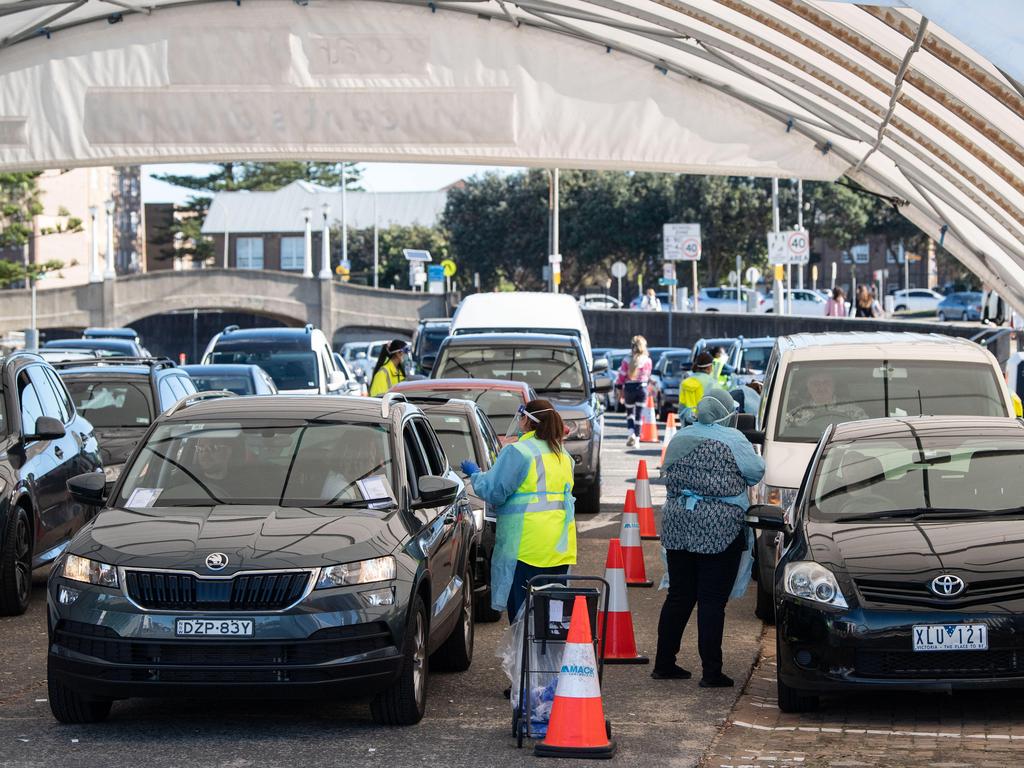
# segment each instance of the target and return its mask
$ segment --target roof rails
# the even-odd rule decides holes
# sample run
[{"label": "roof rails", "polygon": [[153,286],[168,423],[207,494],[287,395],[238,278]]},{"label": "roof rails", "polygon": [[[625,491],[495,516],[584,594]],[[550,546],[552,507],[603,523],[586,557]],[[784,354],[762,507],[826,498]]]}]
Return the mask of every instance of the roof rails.
[{"label": "roof rails", "polygon": [[137,357],[115,356],[106,356],[83,359],[52,362],[51,366],[55,368],[96,367],[137,366],[147,366],[156,370],[178,367],[174,361],[165,357]]},{"label": "roof rails", "polygon": [[391,402],[399,401],[408,403],[409,401],[407,397],[402,393],[398,392],[389,392],[382,395],[381,414],[381,418],[388,418],[390,415]]},{"label": "roof rails", "polygon": [[314,325],[311,323],[307,323],[304,327],[305,332],[307,333],[311,333],[314,329]]},{"label": "roof rails", "polygon": [[180,399],[162,415],[170,416],[174,414],[190,405],[207,400],[232,397],[238,397],[235,393],[225,390],[211,390],[192,394]]},{"label": "roof rails", "polygon": [[236,324],[232,324],[227,326],[223,329],[222,334],[228,334],[232,332],[240,330],[240,326]]}]

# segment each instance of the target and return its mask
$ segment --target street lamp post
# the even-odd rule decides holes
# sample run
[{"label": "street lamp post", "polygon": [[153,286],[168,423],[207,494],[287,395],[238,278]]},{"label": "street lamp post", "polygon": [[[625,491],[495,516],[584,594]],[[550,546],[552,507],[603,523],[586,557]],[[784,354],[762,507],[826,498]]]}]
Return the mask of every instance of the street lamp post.
[{"label": "street lamp post", "polygon": [[98,243],[96,233],[96,220],[98,213],[98,207],[94,205],[88,208],[90,219],[90,265],[89,278],[90,282],[101,282],[103,278],[99,270],[98,263]]},{"label": "street lamp post", "polygon": [[342,165],[341,204],[341,219],[342,241],[342,257],[341,255],[342,264],[348,265],[347,246],[347,216],[346,193],[346,187],[345,168],[343,163]]},{"label": "street lamp post", "polygon": [[303,212],[305,224],[304,247],[303,278],[313,278],[312,263],[312,228],[311,219],[313,211],[311,207],[304,207]]},{"label": "street lamp post", "polygon": [[330,208],[329,204],[325,202],[321,207],[323,219],[322,230],[322,265],[318,277],[322,280],[331,280],[330,264],[329,219]]},{"label": "street lamp post", "polygon": [[116,279],[116,272],[114,262],[114,223],[115,201],[112,199],[108,199],[105,204],[105,210],[107,215],[106,224],[106,264],[103,279]]},{"label": "street lamp post", "polygon": [[377,194],[375,190],[373,193],[373,217],[374,221],[373,226],[374,266],[373,269],[373,288],[379,288],[379,240],[378,219]]}]

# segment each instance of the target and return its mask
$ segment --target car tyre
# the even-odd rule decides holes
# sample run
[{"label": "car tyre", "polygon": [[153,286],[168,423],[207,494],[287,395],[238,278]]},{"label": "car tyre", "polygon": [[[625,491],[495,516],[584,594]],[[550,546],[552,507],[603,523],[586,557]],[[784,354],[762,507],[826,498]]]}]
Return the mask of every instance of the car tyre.
[{"label": "car tyre", "polygon": [[907,311],[907,307],[905,305],[895,306],[895,311],[898,312],[903,312]]},{"label": "car tyre", "polygon": [[462,604],[460,610],[458,622],[447,639],[437,651],[432,660],[441,668],[448,671],[461,672],[468,670],[472,664],[474,645],[474,608],[472,571],[468,566],[464,575],[463,590],[461,596]]},{"label": "car tyre", "polygon": [[599,464],[594,480],[590,483],[584,486],[582,490],[574,494],[577,505],[577,512],[586,513],[600,513],[600,507],[601,471]]},{"label": "car tyre", "polygon": [[20,615],[26,611],[30,600],[32,585],[32,556],[31,523],[28,511],[23,506],[14,506],[11,512],[0,549],[0,615]]},{"label": "car tyre", "polygon": [[968,314],[966,310],[961,314],[960,320],[963,322],[968,320]]},{"label": "car tyre", "polygon": [[402,663],[399,676],[391,686],[377,695],[371,703],[371,714],[376,723],[384,725],[414,725],[421,720],[425,712],[427,685],[429,669],[428,644],[428,626],[426,610],[419,594],[414,594],[403,644]]},{"label": "car tyre", "polygon": [[756,583],[756,591],[755,616],[761,620],[767,625],[774,625],[775,621],[775,614],[772,594],[763,584],[764,579],[758,579]]},{"label": "car tyre", "polygon": [[84,724],[104,721],[110,713],[112,701],[87,698],[69,688],[59,681],[48,663],[47,685],[48,689],[48,700],[52,714],[60,722],[66,724]]}]

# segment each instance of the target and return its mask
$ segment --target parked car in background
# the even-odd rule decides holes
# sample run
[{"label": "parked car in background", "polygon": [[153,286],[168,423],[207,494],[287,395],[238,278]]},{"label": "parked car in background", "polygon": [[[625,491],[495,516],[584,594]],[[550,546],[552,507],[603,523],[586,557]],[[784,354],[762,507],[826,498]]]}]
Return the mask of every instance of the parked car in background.
[{"label": "parked car in background", "polygon": [[655,403],[656,412],[660,420],[666,420],[669,413],[677,411],[679,400],[679,389],[681,381],[691,371],[691,350],[683,348],[666,352],[662,354],[653,368],[651,380],[651,388]]},{"label": "parked car in background", "polygon": [[96,350],[73,350],[57,348],[46,348],[38,350],[37,354],[50,364],[69,361],[86,361],[104,357],[102,353]]},{"label": "parked car in background", "polygon": [[518,408],[536,398],[537,394],[532,387],[523,382],[506,379],[464,378],[406,380],[395,385],[389,390],[413,398],[428,396],[445,400],[455,398],[475,403],[489,419],[500,441],[518,417]]},{"label": "parked car in background", "polygon": [[973,321],[980,321],[982,312],[982,302],[983,294],[979,292],[956,292],[945,297],[936,305],[936,316],[939,322],[944,322],[948,320]]},{"label": "parked car in background", "polygon": [[347,378],[338,368],[329,344],[323,332],[309,324],[302,328],[263,328],[241,329],[237,326],[229,326],[212,338],[203,355],[202,364],[229,364],[258,365],[270,375],[281,393],[311,394],[346,394]]},{"label": "parked car in background", "polygon": [[82,339],[119,339],[131,341],[143,349],[141,338],[134,329],[125,327],[114,328],[94,327],[88,327],[82,332]]},{"label": "parked car in background", "polygon": [[229,391],[240,396],[277,394],[278,390],[272,378],[260,366],[252,365],[216,364],[212,365],[188,365],[180,368],[190,376],[198,391]]},{"label": "parked car in background", "polygon": [[733,386],[740,386],[748,383],[753,380],[763,380],[776,341],[775,337],[767,337],[747,338],[740,336],[737,341],[730,363],[733,369]]},{"label": "parked car in background", "polygon": [[414,374],[429,375],[437,356],[437,352],[442,342],[449,334],[452,322],[450,318],[420,319],[414,333],[411,344],[411,358]]},{"label": "parked car in background", "polygon": [[361,368],[353,369],[338,352],[331,352],[338,370],[342,372],[346,380],[345,385],[345,394],[356,396],[366,396],[368,393],[368,384],[365,376]]},{"label": "parked car in background", "polygon": [[[789,313],[789,297],[792,296],[792,314],[802,316],[824,316],[825,310],[826,298],[816,291],[808,289],[784,289],[784,293],[787,303],[786,312]],[[764,311],[768,313],[775,313],[775,298],[773,293],[769,293],[765,298]]]},{"label": "parked car in background", "polygon": [[754,527],[786,538],[786,550],[771,574],[777,623],[777,702],[784,713],[816,709],[820,696],[860,691],[885,694],[892,690],[949,691],[1024,686],[1018,659],[1022,613],[1024,526],[1019,505],[1024,493],[1024,425],[1008,418],[910,416],[829,426],[816,444],[794,508],[788,516],[780,506],[752,506],[748,513]]},{"label": "parked car in background", "polygon": [[46,350],[81,351],[87,352],[92,351],[99,355],[111,357],[122,357],[141,358],[150,356],[146,350],[134,341],[127,339],[103,338],[89,338],[87,339],[57,339],[46,341],[42,348]]},{"label": "parked car in background", "polygon": [[596,293],[587,293],[578,297],[578,303],[582,309],[619,309],[623,308],[623,302],[615,297],[606,294]]},{"label": "parked car in background", "polygon": [[136,444],[146,433],[154,419],[183,398],[196,393],[197,387],[186,371],[167,359],[150,358],[139,360],[120,358],[107,358],[103,360],[58,362],[55,367],[68,390],[77,411],[91,423],[97,436],[105,474],[108,481],[116,480]]},{"label": "parked car in background", "polygon": [[945,297],[936,291],[929,289],[912,288],[912,289],[900,289],[893,292],[894,308],[895,312],[933,312],[937,310],[938,305]]},{"label": "parked car in background", "polygon": [[48,581],[48,702],[56,720],[70,724],[106,719],[114,699],[182,695],[222,700],[227,692],[256,697],[358,697],[370,699],[370,714],[382,725],[412,725],[424,716],[431,664],[465,671],[473,658],[474,526],[464,485],[451,469],[429,422],[415,405],[389,399],[308,396],[244,398],[224,396],[181,405],[158,418],[122,475],[109,491],[96,474],[74,476],[67,484],[76,502],[102,507],[95,519],[75,536]]},{"label": "parked car in background", "polygon": [[[608,370],[595,374],[595,382],[602,378],[607,379],[612,389],[599,395],[601,401],[606,409],[618,412],[626,409],[619,401],[618,394],[614,387],[617,381],[622,361],[631,355],[631,349],[611,349],[606,351],[605,357],[608,361]],[[652,357],[652,367],[654,361]]]},{"label": "parked car in background", "polygon": [[585,353],[578,337],[552,334],[524,333],[451,335],[442,346],[431,378],[442,379],[447,377],[501,379],[520,381],[532,387],[539,397],[549,399],[558,410],[569,430],[564,446],[575,462],[575,495],[578,512],[593,513],[600,511],[601,451],[603,420],[596,386],[607,386],[603,381],[596,385],[589,364],[589,351]]},{"label": "parked car in background", "polygon": [[70,478],[83,473],[97,473],[102,481],[102,461],[92,425],[75,407],[65,386],[53,368],[36,354],[21,352],[0,358],[0,398],[3,402],[0,462],[0,615],[22,614],[29,606],[33,569],[49,564],[61,555],[70,540],[94,513],[94,508],[69,497],[66,484]]},{"label": "parked car in background", "polygon": [[740,304],[737,308],[737,288],[733,286],[701,288],[699,292],[698,311],[746,313],[752,296],[755,313],[762,313],[766,311],[767,305],[765,298],[759,291],[743,287],[739,288],[740,298]]}]

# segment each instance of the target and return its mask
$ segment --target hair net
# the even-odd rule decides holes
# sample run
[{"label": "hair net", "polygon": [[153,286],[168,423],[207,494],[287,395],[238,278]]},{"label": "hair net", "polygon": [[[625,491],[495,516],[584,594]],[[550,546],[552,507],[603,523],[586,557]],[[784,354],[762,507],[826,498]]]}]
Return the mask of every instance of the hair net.
[{"label": "hair net", "polygon": [[707,425],[714,424],[721,424],[725,426],[735,426],[737,419],[736,404],[727,391],[717,388],[713,388],[707,392],[699,402],[697,410],[699,423]]}]

